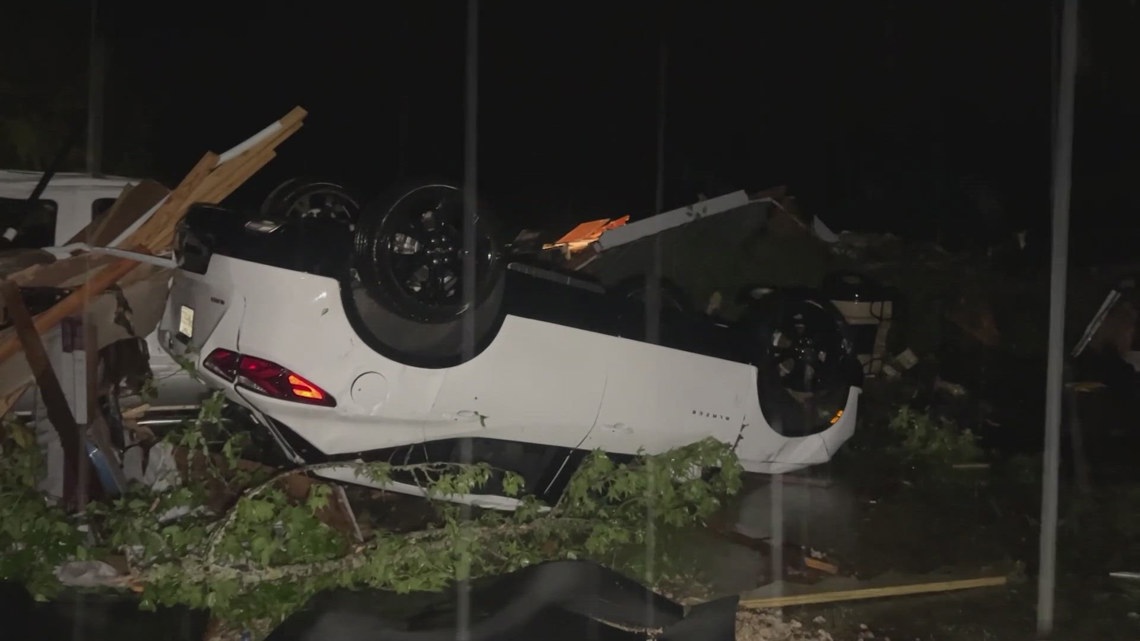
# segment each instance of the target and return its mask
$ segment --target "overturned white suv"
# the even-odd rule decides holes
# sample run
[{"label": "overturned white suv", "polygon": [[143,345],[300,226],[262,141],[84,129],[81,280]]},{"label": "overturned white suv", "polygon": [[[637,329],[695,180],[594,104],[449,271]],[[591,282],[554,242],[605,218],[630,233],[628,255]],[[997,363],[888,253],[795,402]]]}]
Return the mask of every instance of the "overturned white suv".
[{"label": "overturned white suv", "polygon": [[[511,253],[484,206],[477,215],[474,283],[464,283],[463,190],[449,184],[421,182],[398,186],[363,209],[358,218],[274,216],[272,212],[245,214],[215,206],[195,205],[179,225],[175,251],[178,267],[159,332],[160,345],[174,356],[191,358],[207,386],[220,390],[271,433],[285,454],[296,463],[347,463],[320,469],[323,477],[368,485],[371,481],[355,473],[354,460],[458,461],[466,444],[473,458],[521,474],[529,491],[547,500],[558,495],[584,453],[599,448],[617,457],[660,452],[710,436],[733,446],[746,471],[781,473],[824,462],[853,434],[863,375],[842,316],[828,302],[802,297],[768,297],[736,323],[663,305],[657,342],[646,341],[646,306],[639,297],[605,288],[594,279]],[[792,363],[813,394],[834,399],[833,410],[806,416],[787,411],[786,363]],[[461,500],[498,508],[515,504],[491,487]],[[416,484],[393,483],[386,488],[418,495]],[[741,195],[737,207],[765,205]],[[692,219],[707,205],[688,207]]]}]

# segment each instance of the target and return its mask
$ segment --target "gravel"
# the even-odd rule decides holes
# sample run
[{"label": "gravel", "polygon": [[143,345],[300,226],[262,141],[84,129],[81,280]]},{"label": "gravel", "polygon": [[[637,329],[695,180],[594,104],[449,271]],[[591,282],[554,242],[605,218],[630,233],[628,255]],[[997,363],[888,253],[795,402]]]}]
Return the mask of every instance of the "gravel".
[{"label": "gravel", "polygon": [[817,626],[824,621],[818,616],[811,624],[806,626],[795,619],[787,619],[774,610],[755,610],[743,608],[737,611],[736,624],[736,641],[834,641],[832,634]]}]

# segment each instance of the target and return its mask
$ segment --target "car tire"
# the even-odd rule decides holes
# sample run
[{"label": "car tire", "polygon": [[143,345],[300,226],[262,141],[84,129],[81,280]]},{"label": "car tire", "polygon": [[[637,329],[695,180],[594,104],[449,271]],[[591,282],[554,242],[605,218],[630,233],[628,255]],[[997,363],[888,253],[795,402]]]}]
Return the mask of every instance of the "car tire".
[{"label": "car tire", "polygon": [[[477,250],[475,296],[473,304],[463,300],[462,250],[463,236],[463,190],[459,187],[435,180],[399,184],[362,209],[355,230],[351,281],[346,289],[346,305],[361,337],[381,354],[405,364],[421,367],[450,367],[478,354],[490,343],[502,322],[502,302],[505,284],[505,269],[502,258],[503,244],[491,213],[480,203],[477,212]],[[464,327],[469,321],[474,323],[474,345],[466,349]]]},{"label": "car tire", "polygon": [[360,214],[360,203],[352,191],[339,182],[309,177],[296,177],[281,183],[264,199],[259,212],[266,217],[293,219],[318,218],[331,218],[350,225],[354,225]]},{"label": "car tire", "polygon": [[[842,315],[830,300],[814,291],[796,288],[775,291],[749,303],[740,321],[753,345],[755,363],[758,369],[757,388],[762,411],[771,427],[784,436],[804,436],[828,429],[836,410],[844,406],[849,388],[861,384],[858,374],[862,372],[854,353],[846,323]],[[805,343],[797,340],[810,332],[812,336]],[[804,372],[811,372],[810,380],[799,375]],[[790,334],[795,334],[792,341],[786,340]]]}]

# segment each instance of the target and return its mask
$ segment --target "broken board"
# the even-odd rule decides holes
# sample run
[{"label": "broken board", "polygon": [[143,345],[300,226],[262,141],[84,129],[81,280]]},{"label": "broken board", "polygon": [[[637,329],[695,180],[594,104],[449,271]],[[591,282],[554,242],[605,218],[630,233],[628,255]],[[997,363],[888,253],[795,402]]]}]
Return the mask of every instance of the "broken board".
[{"label": "broken board", "polygon": [[947,592],[1007,585],[1008,577],[1003,574],[993,574],[986,576],[971,576],[961,573],[930,574],[919,577],[890,573],[868,580],[860,580],[849,577],[830,578],[810,585],[780,581],[776,581],[741,595],[740,606],[760,609],[785,607]]}]

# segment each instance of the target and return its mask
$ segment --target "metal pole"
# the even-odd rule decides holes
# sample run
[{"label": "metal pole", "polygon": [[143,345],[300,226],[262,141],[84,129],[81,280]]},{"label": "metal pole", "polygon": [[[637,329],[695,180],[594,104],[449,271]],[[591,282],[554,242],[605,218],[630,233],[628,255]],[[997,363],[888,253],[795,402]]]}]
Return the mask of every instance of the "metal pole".
[{"label": "metal pole", "polygon": [[1054,619],[1059,476],[1060,440],[1064,360],[1064,317],[1066,297],[1073,133],[1078,35],[1078,0],[1063,0],[1060,64],[1055,125],[1052,206],[1052,264],[1050,288],[1048,361],[1046,380],[1045,444],[1043,467],[1042,501],[1037,616],[1038,638],[1048,638],[1053,632]]},{"label": "metal pole", "polygon": [[[476,340],[476,309],[477,193],[477,118],[478,84],[478,0],[468,0],[465,69],[465,124],[463,201],[464,205],[462,284],[462,292],[467,310],[463,318],[462,333],[462,355],[465,362],[474,357]],[[470,587],[469,582],[470,550],[464,549],[459,562],[457,581],[456,640],[463,641],[470,639]],[[459,444],[460,461],[471,464],[473,457],[471,440],[463,437]],[[461,518],[464,522],[470,518],[470,505],[462,505]]]},{"label": "metal pole", "polygon": [[[658,233],[652,240],[650,264],[646,280],[645,308],[646,312],[646,342],[657,344],[660,338],[660,317],[661,295],[660,283],[662,268],[662,246],[661,237]],[[660,42],[658,74],[659,78],[658,95],[655,213],[662,213],[664,205],[664,145],[665,123],[667,51],[665,34],[663,28]]]},{"label": "metal pole", "polygon": [[476,269],[477,233],[476,229],[477,173],[477,112],[478,90],[478,0],[468,0],[466,61],[465,76],[465,132],[464,155],[464,187],[463,284],[462,293],[468,312],[464,317],[462,340],[463,357],[465,361],[473,358],[475,346],[475,321],[474,312],[476,293]]},{"label": "metal pole", "polygon": [[102,157],[104,114],[105,44],[98,17],[98,0],[91,0],[90,25],[88,105],[86,160],[87,172],[97,176],[102,173]]},{"label": "metal pole", "polygon": [[[664,147],[667,55],[666,33],[663,17],[658,59],[658,95],[657,116],[655,213],[662,213],[664,205]],[[660,327],[661,293],[660,283],[662,268],[662,242],[660,234],[655,234],[652,241],[650,265],[646,278],[645,313],[647,342],[657,344],[660,340]],[[656,536],[655,523],[656,515],[651,501],[646,516],[646,563],[645,580],[651,587],[655,581]],[[653,609],[653,599],[648,597],[646,605],[647,620],[651,620]],[[657,491],[651,474],[647,491],[652,495]]]}]

